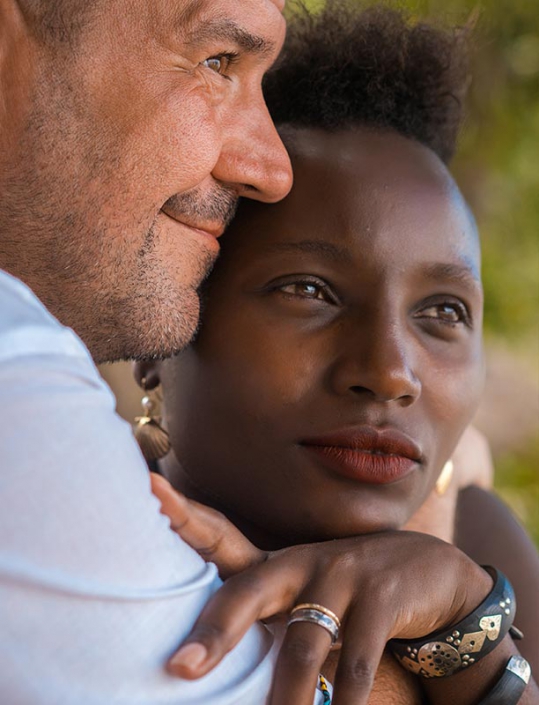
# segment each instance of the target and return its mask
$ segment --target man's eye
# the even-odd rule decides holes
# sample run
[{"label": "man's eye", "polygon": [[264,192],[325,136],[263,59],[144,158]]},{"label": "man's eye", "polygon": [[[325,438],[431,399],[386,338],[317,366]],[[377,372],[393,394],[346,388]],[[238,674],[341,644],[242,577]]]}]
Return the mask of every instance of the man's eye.
[{"label": "man's eye", "polygon": [[231,65],[237,59],[237,55],[230,53],[225,53],[210,57],[201,62],[201,65],[220,75],[226,77],[227,71]]},{"label": "man's eye", "polygon": [[445,302],[431,305],[420,310],[415,317],[424,318],[428,318],[435,319],[443,323],[452,325],[460,323],[465,323],[469,325],[470,321],[470,317],[465,306],[461,303],[454,302],[454,303]]}]

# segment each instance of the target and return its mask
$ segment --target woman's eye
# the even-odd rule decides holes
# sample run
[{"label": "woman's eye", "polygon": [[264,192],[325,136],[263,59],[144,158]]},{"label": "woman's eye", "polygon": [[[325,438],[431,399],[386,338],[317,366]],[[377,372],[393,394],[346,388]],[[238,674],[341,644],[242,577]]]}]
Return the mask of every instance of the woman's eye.
[{"label": "woman's eye", "polygon": [[417,317],[435,319],[443,323],[452,324],[464,323],[469,324],[470,320],[466,307],[460,303],[449,303],[444,303],[434,304],[420,310],[416,315]]},{"label": "woman's eye", "polygon": [[294,282],[292,283],[283,285],[279,287],[279,291],[290,296],[327,301],[332,301],[327,291],[327,287],[322,285],[310,282]]}]

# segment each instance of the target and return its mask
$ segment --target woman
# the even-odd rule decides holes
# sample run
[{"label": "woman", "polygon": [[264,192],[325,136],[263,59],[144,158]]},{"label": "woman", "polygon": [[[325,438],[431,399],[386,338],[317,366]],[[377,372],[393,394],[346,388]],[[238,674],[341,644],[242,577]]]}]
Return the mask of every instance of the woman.
[{"label": "woman", "polygon": [[[282,65],[267,78],[266,99],[293,160],[295,185],[288,199],[274,206],[244,204],[224,243],[222,256],[207,286],[203,321],[196,341],[175,360],[139,365],[137,374],[148,389],[161,382],[172,451],[158,463],[161,473],[181,492],[223,512],[263,552],[257,588],[266,598],[263,609],[245,586],[245,602],[256,605],[244,620],[270,616],[304,602],[322,606],[346,621],[336,678],[335,703],[366,702],[386,641],[397,637],[410,645],[398,660],[415,673],[414,682],[430,703],[473,705],[491,693],[516,649],[510,638],[482,630],[482,644],[496,644],[480,666],[472,666],[482,649],[463,655],[453,643],[463,621],[492,591],[492,577],[453,546],[402,530],[431,493],[477,407],[484,379],[479,242],[473,218],[446,166],[454,150],[461,114],[459,98],[467,81],[460,40],[431,27],[407,25],[399,13],[377,8],[363,13],[333,6],[315,18],[304,17],[292,24]],[[536,554],[489,497],[476,496],[467,526],[498,516],[516,537],[512,549],[523,569],[512,574],[524,605],[518,622],[526,633],[523,652],[537,664],[537,615],[531,609],[539,583]],[[327,656],[329,643],[319,625],[293,622],[283,641],[290,660],[279,665],[278,674],[297,667],[297,691],[280,692],[278,681],[272,702],[306,703],[303,688]],[[459,672],[445,679],[431,678],[416,653],[430,643],[416,638],[449,628],[446,651],[459,660]],[[269,607],[273,566],[292,574],[304,565],[310,579],[291,577],[289,595]],[[493,550],[497,565],[508,565],[507,552],[494,541],[472,546],[470,530],[460,541],[476,557]],[[181,660],[177,670],[188,678],[203,674],[219,657],[207,640],[206,655],[197,666]],[[538,693],[532,682],[522,696],[514,688],[504,702],[538,703]],[[164,484],[155,487],[175,522],[179,509]],[[317,642],[308,666],[298,644],[307,639]],[[190,641],[205,642],[201,629]]]}]

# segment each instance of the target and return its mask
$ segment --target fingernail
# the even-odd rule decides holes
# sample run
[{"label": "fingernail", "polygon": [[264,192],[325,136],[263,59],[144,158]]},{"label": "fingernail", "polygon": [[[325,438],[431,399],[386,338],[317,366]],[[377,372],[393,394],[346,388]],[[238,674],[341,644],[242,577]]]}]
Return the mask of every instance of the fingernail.
[{"label": "fingernail", "polygon": [[190,669],[196,669],[204,662],[208,655],[208,652],[205,646],[200,643],[193,642],[188,644],[183,647],[174,655],[170,661],[170,665],[173,667],[187,667]]}]

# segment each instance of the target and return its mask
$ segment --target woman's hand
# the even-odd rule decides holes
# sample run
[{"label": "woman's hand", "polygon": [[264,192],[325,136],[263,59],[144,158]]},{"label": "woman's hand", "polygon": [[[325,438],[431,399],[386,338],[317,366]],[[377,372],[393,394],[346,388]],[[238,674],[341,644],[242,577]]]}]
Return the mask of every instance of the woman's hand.
[{"label": "woman's hand", "polygon": [[[477,607],[493,586],[490,576],[454,547],[432,537],[405,531],[390,532],[289,548],[281,551],[266,553],[258,550],[220,514],[180,496],[160,477],[152,480],[154,490],[177,532],[208,560],[216,561],[224,574],[232,575],[207,604],[181,649],[171,662],[171,670],[184,678],[198,678],[210,671],[237,643],[254,622],[289,613],[296,604],[304,602],[317,603],[329,608],[342,619],[342,649],[335,680],[334,705],[367,704],[373,680],[387,641],[393,637],[417,638],[456,623]],[[295,623],[287,629],[277,664],[271,704],[311,705],[317,677],[331,645],[329,634],[321,627],[307,623]]]},{"label": "woman's hand", "polygon": [[161,503],[161,512],[170,519],[172,529],[206,561],[216,563],[220,577],[224,580],[266,560],[268,554],[257,548],[221,513],[186,497],[174,490],[166,479],[155,473],[150,473],[152,491]]},{"label": "woman's hand", "polygon": [[463,434],[452,456],[454,464],[454,483],[458,490],[474,485],[486,490],[491,490],[493,486],[494,470],[492,455],[489,443],[485,435],[473,426],[469,426]]}]

